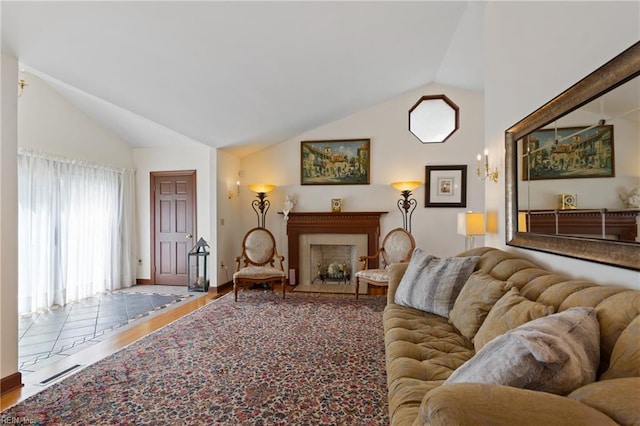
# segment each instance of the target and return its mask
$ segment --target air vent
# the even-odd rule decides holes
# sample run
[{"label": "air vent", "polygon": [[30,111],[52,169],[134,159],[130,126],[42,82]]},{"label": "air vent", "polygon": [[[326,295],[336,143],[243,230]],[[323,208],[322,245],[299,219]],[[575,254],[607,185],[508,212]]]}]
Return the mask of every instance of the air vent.
[{"label": "air vent", "polygon": [[72,366],[46,379],[38,383],[41,385],[47,385],[56,380],[64,376],[69,374],[83,365],[80,364],[76,364]]}]

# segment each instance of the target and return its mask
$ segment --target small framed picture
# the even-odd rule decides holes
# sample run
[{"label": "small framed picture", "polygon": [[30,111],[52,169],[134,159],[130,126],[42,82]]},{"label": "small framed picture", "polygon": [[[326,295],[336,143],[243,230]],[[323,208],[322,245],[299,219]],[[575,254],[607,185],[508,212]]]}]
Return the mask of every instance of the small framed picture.
[{"label": "small framed picture", "polygon": [[425,186],[426,190],[425,207],[466,207],[466,179],[467,165],[453,165],[451,166],[426,166],[426,175]]},{"label": "small framed picture", "polygon": [[334,212],[342,212],[343,202],[343,201],[341,198],[331,199],[331,211]]},{"label": "small framed picture", "polygon": [[453,194],[453,179],[448,177],[441,177],[443,178],[438,178],[438,185],[437,183],[438,191],[438,195],[447,196],[452,196]]}]

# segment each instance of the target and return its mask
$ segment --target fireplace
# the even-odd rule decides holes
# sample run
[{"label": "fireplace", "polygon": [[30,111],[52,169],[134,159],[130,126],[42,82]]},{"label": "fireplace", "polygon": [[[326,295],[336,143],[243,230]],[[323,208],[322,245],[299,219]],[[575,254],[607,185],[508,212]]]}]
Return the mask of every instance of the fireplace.
[{"label": "fireplace", "polygon": [[[380,217],[387,212],[290,212],[287,223],[288,245],[288,256],[290,272],[290,279],[298,284],[310,284],[317,274],[317,260],[312,266],[311,253],[311,245],[340,245],[355,246],[349,268],[351,272],[351,280],[359,266],[357,260],[358,256],[374,254],[378,250],[380,231]],[[370,267],[377,267],[377,260],[370,262]]]},{"label": "fireplace", "polygon": [[299,284],[355,284],[354,273],[360,269],[360,263],[358,257],[367,253],[367,234],[301,234],[300,239],[300,260],[298,274],[300,278]]},{"label": "fireplace", "polygon": [[[354,261],[357,257],[357,251],[354,245],[348,244],[310,244],[310,269],[312,278],[311,283],[314,284],[317,282],[322,283],[350,284],[353,272],[357,267]],[[305,269],[305,262],[303,258],[301,264],[301,268]],[[303,278],[305,274],[301,270],[301,275]]]}]

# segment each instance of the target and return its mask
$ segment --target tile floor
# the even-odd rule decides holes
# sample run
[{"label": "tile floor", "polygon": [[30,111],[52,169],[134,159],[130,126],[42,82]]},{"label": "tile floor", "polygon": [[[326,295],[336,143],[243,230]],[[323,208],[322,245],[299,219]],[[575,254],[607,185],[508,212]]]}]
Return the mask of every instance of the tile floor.
[{"label": "tile floor", "polygon": [[75,302],[64,307],[47,312],[24,316],[19,319],[19,370],[23,375],[27,375],[101,341],[125,329],[136,320],[179,305],[183,301],[198,293],[188,293],[186,287],[170,286],[135,286],[129,289],[120,290]]}]

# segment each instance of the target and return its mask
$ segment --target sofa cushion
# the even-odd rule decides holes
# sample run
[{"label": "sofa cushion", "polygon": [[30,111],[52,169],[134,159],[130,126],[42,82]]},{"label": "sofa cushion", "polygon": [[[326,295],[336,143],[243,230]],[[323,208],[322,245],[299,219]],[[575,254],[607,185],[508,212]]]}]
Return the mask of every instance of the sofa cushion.
[{"label": "sofa cushion", "polygon": [[600,358],[599,336],[599,325],[595,309],[588,307],[578,307],[528,322],[487,343],[477,354],[453,373],[445,383],[485,383],[498,384],[564,395],[595,380]]},{"label": "sofa cushion", "polygon": [[479,260],[479,256],[465,257],[456,257],[440,259],[426,253],[417,247],[413,254],[406,272],[398,286],[395,296],[395,304],[410,307],[445,317],[447,317],[462,287],[472,273]]},{"label": "sofa cushion", "polygon": [[442,384],[447,377],[475,354],[473,343],[460,334],[444,317],[392,303],[386,306],[383,317],[385,337],[386,372],[388,388],[389,413],[393,425],[411,424],[417,415],[418,408],[425,393]]},{"label": "sofa cushion", "polygon": [[512,283],[495,279],[483,271],[477,271],[470,276],[460,292],[449,315],[449,320],[463,335],[469,339],[473,339],[478,330],[486,318],[493,305],[512,287]]},{"label": "sofa cushion", "polygon": [[480,351],[482,347],[494,338],[531,320],[549,315],[555,312],[555,308],[537,302],[531,301],[521,295],[516,287],[512,287],[505,295],[498,300],[492,308],[473,339],[476,351]]},{"label": "sofa cushion", "polygon": [[603,380],[626,377],[640,377],[640,316],[637,316],[622,332],[617,340],[612,352],[609,367],[605,373],[600,377]]},{"label": "sofa cushion", "polygon": [[414,422],[396,423],[398,425],[419,425],[442,426],[463,425],[467,426],[480,425],[502,426],[525,425],[535,426],[542,425],[567,426],[583,425],[612,426],[619,424],[601,412],[578,402],[558,395],[497,385],[469,383],[462,383],[436,387],[427,393],[420,408],[420,415]]},{"label": "sofa cushion", "polygon": [[640,423],[640,392],[640,377],[628,377],[619,379],[605,380],[601,380],[576,389],[568,395],[568,399],[574,400],[598,410],[604,413],[621,425],[639,425]]}]

